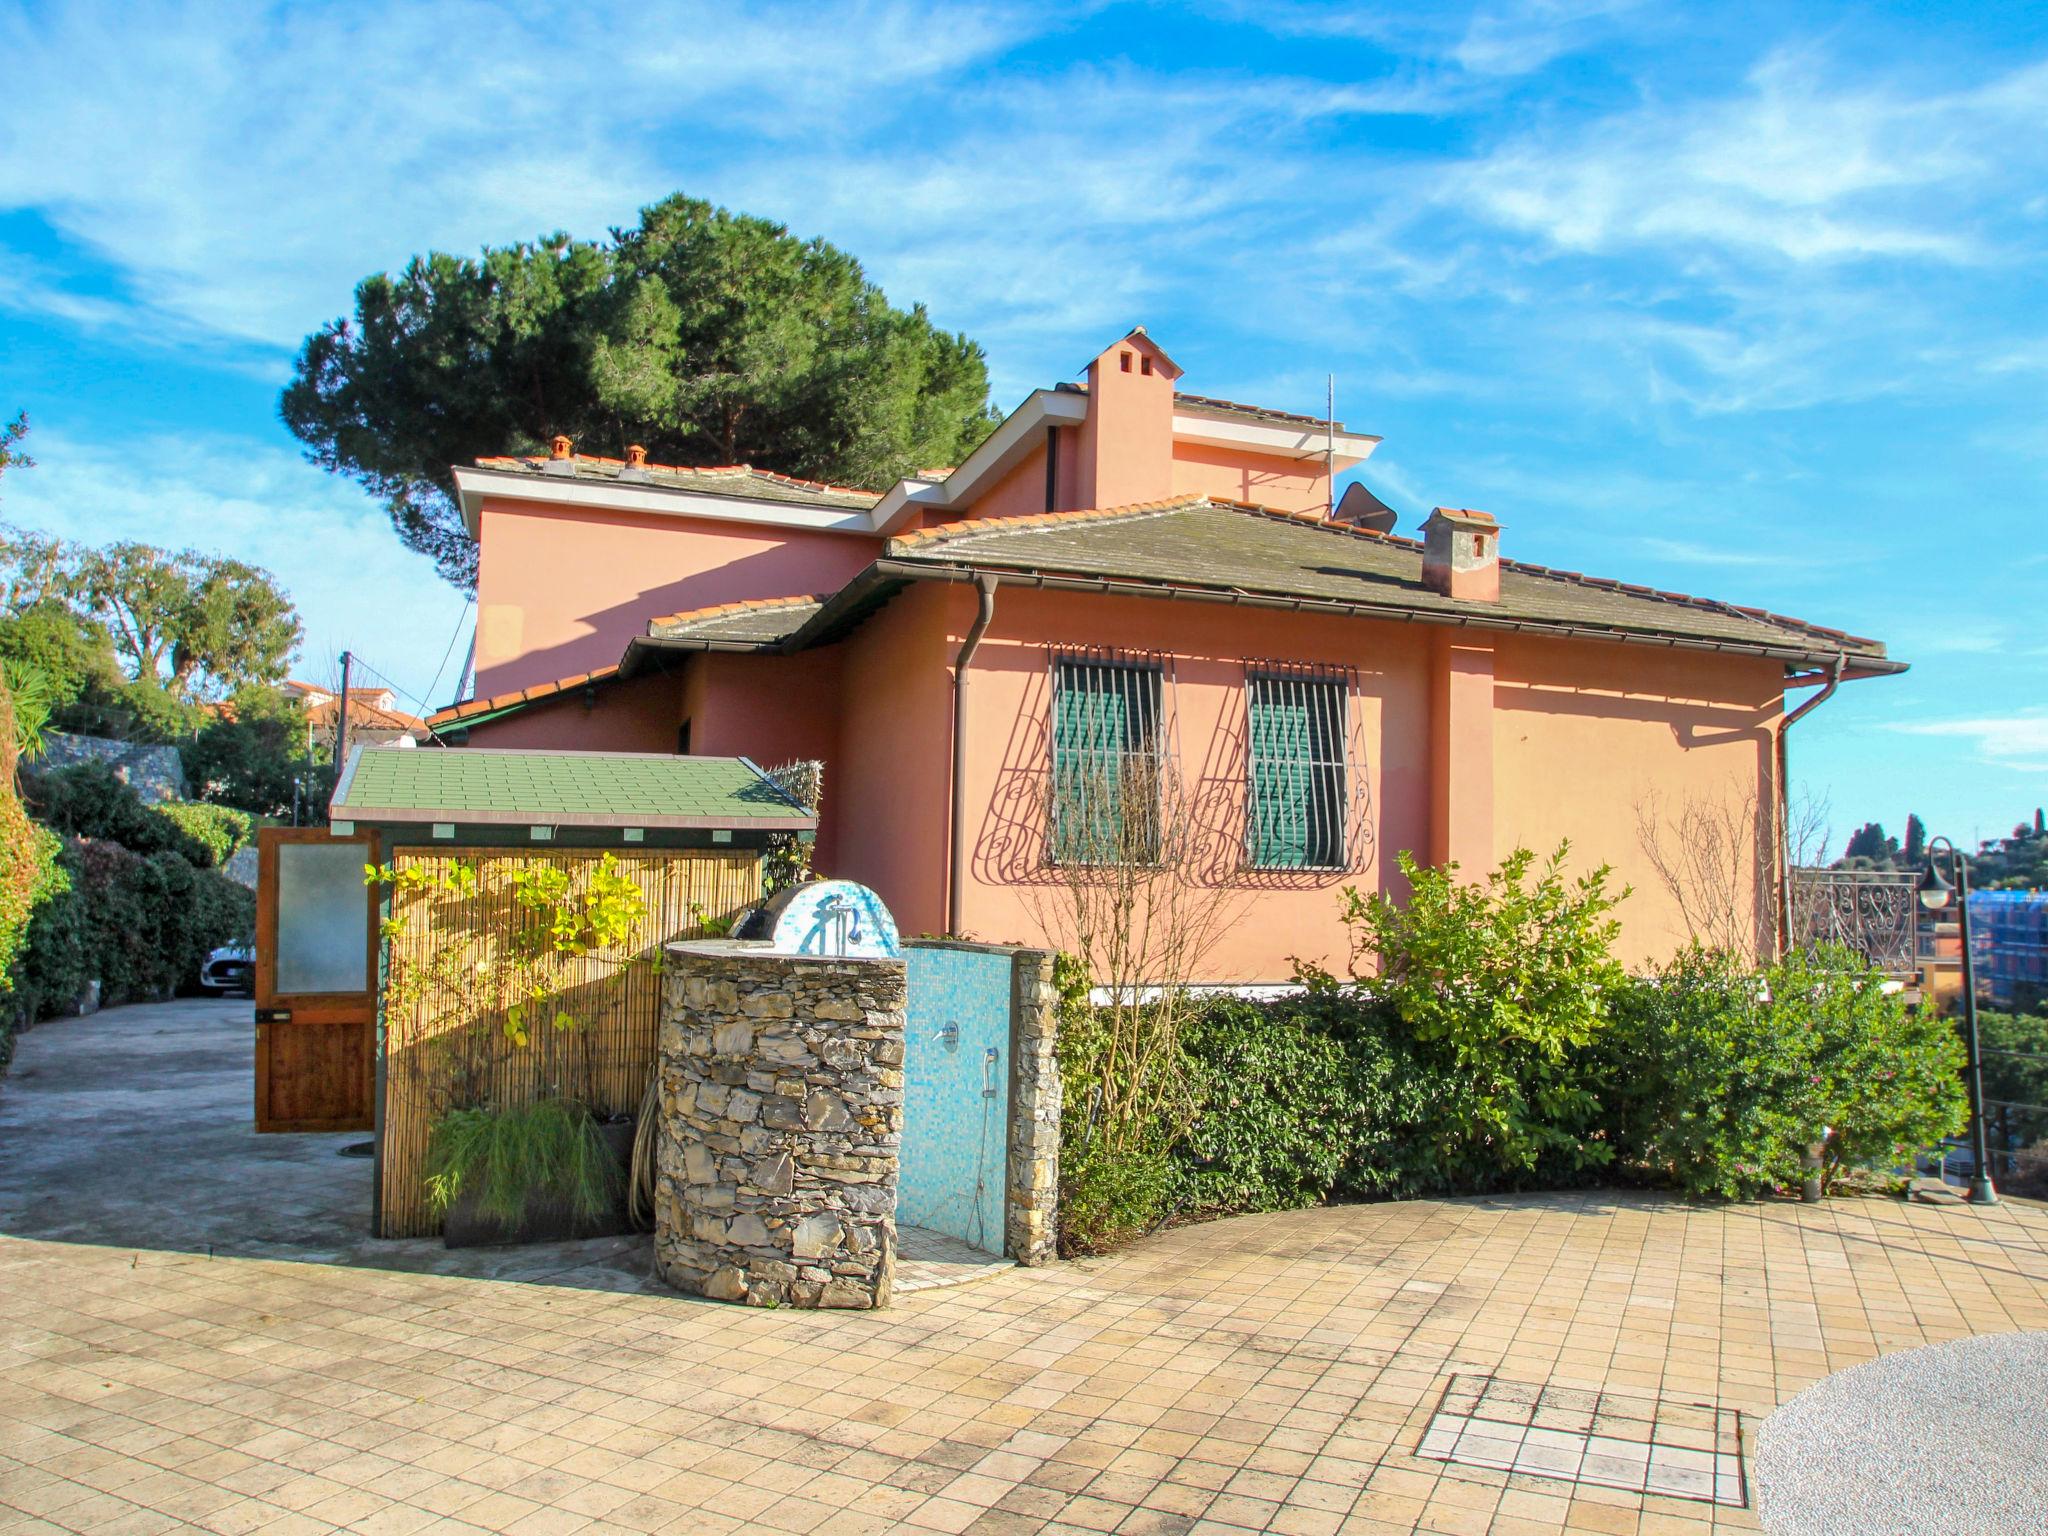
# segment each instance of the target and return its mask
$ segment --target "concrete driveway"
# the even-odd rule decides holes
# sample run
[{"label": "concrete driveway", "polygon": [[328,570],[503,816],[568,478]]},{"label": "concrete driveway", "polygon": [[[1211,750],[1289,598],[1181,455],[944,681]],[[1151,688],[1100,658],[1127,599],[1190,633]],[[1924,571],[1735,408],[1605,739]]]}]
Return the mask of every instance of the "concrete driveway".
[{"label": "concrete driveway", "polygon": [[935,1531],[1676,1533],[1758,1528],[1748,1488],[1727,1504],[1427,1456],[1473,1383],[1528,1410],[1528,1438],[1569,1436],[1573,1411],[1620,1436],[1638,1413],[1749,1439],[1761,1415],[1829,1372],[1897,1350],[1975,1334],[2048,1327],[2048,1211],[2016,1201],[1990,1213],[1866,1200],[1706,1209],[1605,1193],[1356,1206],[1232,1220],[1163,1234],[1106,1260],[1000,1274],[970,1287],[914,1295],[879,1315],[749,1311],[639,1289],[631,1255],[496,1256],[500,1276],[428,1272],[469,1256],[366,1239],[368,1165],[334,1155],[347,1137],[256,1138],[247,1131],[247,1005],[171,1004],[44,1026],[26,1036],[0,1108],[0,1536],[29,1532]]}]

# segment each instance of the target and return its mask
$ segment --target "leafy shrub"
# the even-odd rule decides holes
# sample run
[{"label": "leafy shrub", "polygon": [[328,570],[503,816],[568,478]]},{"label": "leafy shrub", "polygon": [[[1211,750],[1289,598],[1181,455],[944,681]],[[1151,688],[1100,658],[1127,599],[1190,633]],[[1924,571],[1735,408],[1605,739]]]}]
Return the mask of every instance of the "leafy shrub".
[{"label": "leafy shrub", "polygon": [[[1530,883],[1534,854],[1519,848],[1480,882],[1459,881],[1456,864],[1421,866],[1404,850],[1398,863],[1412,890],[1407,904],[1346,888],[1344,922],[1352,929],[1352,972],[1356,980],[1372,965],[1371,993],[1400,1023],[1417,1068],[1431,1080],[1461,1084],[1459,1113],[1431,1124],[1434,1171],[1451,1187],[1471,1188],[1573,1176],[1607,1161],[1609,1148],[1590,1134],[1598,1105],[1575,1071],[1575,1057],[1607,1026],[1609,998],[1625,977],[1610,951],[1619,926],[1608,915],[1628,891],[1609,892],[1607,865],[1572,880],[1562,873],[1570,845],[1562,843]],[[1306,967],[1301,979],[1327,992],[1337,985],[1328,974]]]},{"label": "leafy shrub", "polygon": [[174,852],[203,867],[215,862],[207,845],[189,833],[175,818],[156,814],[106,762],[89,762],[27,776],[26,795],[34,817],[61,835],[115,843],[137,853]]},{"label": "leafy shrub", "polygon": [[1616,1002],[1616,1024],[1588,1059],[1588,1076],[1601,1082],[1609,1131],[1625,1157],[1695,1197],[1742,1198],[1800,1180],[1803,1152],[1826,1136],[1824,1180],[1830,1183],[1846,1167],[1890,1168],[1960,1127],[1963,1115],[1962,1052],[1951,1029],[1929,1011],[1913,1012],[1859,956],[1834,946],[1789,956],[1760,977],[1727,958],[1695,950],[1681,956],[1658,977],[1629,983]]},{"label": "leafy shrub", "polygon": [[1847,1167],[1893,1168],[1914,1152],[1959,1131],[1966,1121],[1965,1052],[1951,1025],[1929,1009],[1909,1010],[1898,993],[1885,991],[1885,976],[1846,948],[1827,946],[1813,952],[1794,953],[1767,972],[1773,1012],[1782,1038],[1803,1042],[1809,1092],[1801,1107],[1807,1128],[1830,1127],[1825,1153],[1828,1182]]},{"label": "leafy shrub", "polygon": [[255,817],[248,812],[230,806],[203,802],[171,801],[148,806],[149,813],[172,822],[191,843],[203,851],[202,867],[222,867],[255,837]]},{"label": "leafy shrub", "polygon": [[1608,1130],[1625,1159],[1695,1197],[1744,1198],[1797,1175],[1806,1137],[1798,1115],[1802,1067],[1797,1043],[1781,1039],[1777,1019],[1762,998],[1759,977],[1726,955],[1695,948],[1681,955],[1658,976],[1631,981],[1616,995],[1614,1026],[1588,1058],[1588,1075],[1602,1084]]},{"label": "leafy shrub", "polygon": [[1979,1033],[1983,1059],[1984,1094],[1988,1102],[2027,1105],[2048,1105],[2048,1014],[2010,1012],[1981,1006],[1979,1013]]},{"label": "leafy shrub", "polygon": [[254,925],[254,893],[214,871],[197,868],[176,853],[139,854],[112,842],[76,839],[65,842],[47,896],[34,913],[16,973],[23,1008],[36,1018],[65,1010],[93,979],[101,982],[101,1001],[108,1005],[157,999],[197,985],[200,967],[211,949],[249,937]]},{"label": "leafy shrub", "polygon": [[571,1101],[551,1099],[515,1109],[466,1108],[449,1111],[433,1124],[422,1174],[430,1209],[438,1217],[465,1194],[474,1193],[480,1213],[510,1226],[520,1222],[532,1200],[560,1200],[582,1219],[594,1219],[616,1203],[622,1174],[588,1109]]},{"label": "leafy shrub", "polygon": [[1181,1032],[1192,1088],[1199,1106],[1193,1126],[1173,1154],[1168,1200],[1177,1213],[1220,1213],[1300,1208],[1325,1199],[1366,1130],[1366,1111],[1344,1047],[1293,1009],[1220,998],[1192,1016]]},{"label": "leafy shrub", "polygon": [[1115,1059],[1116,1030],[1090,1001],[1091,987],[1086,971],[1073,957],[1061,953],[1055,961],[1055,983],[1059,996],[1059,1025],[1055,1046],[1062,1079],[1060,1178],[1058,1218],[1060,1252],[1068,1256],[1098,1252],[1152,1228],[1165,1219],[1171,1179],[1170,1153],[1184,1125],[1164,1112],[1154,1112],[1111,1126],[1103,1113],[1105,1080],[1129,1070]]}]

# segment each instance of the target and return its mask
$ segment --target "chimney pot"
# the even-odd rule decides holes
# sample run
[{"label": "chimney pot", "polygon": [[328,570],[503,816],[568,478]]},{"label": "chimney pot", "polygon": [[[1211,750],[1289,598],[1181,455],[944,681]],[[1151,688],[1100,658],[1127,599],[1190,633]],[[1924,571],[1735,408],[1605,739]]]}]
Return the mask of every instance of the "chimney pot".
[{"label": "chimney pot", "polygon": [[551,444],[551,455],[553,459],[560,460],[571,458],[572,453],[572,441],[566,434],[558,434],[553,437]]},{"label": "chimney pot", "polygon": [[627,448],[626,455],[627,463],[635,467],[645,467],[647,459],[647,451],[643,445],[633,444]]},{"label": "chimney pot", "polygon": [[1455,600],[1494,602],[1499,600],[1499,526],[1492,516],[1480,511],[1437,507],[1424,524],[1423,583],[1431,590]]},{"label": "chimney pot", "polygon": [[572,476],[576,472],[571,439],[565,434],[556,434],[551,441],[551,458],[545,469],[546,473],[561,476]]}]

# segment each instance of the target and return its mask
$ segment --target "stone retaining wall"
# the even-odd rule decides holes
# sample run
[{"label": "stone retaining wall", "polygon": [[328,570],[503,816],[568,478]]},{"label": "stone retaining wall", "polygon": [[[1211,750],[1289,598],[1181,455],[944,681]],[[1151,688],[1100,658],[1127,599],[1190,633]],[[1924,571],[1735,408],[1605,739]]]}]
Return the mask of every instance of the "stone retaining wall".
[{"label": "stone retaining wall", "polygon": [[904,961],[823,959],[770,953],[762,946],[726,941],[670,945],[658,1058],[663,1112],[657,1154],[656,1269],[666,1282],[690,1293],[766,1306],[870,1308],[887,1305],[893,1281],[898,1157],[903,1111]]}]

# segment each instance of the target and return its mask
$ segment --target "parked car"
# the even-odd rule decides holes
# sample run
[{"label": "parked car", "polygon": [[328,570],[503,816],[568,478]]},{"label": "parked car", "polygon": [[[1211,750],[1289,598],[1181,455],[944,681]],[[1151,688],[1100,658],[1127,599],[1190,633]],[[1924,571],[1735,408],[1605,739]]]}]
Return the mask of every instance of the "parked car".
[{"label": "parked car", "polygon": [[202,988],[211,993],[247,995],[251,993],[253,982],[253,947],[245,944],[233,944],[212,950],[201,968],[200,979]]}]

